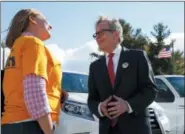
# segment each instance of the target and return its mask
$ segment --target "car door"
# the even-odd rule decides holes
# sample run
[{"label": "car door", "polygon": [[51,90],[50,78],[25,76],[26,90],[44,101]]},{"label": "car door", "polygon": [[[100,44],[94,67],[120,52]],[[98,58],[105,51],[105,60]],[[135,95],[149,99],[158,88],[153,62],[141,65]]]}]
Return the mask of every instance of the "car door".
[{"label": "car door", "polygon": [[176,112],[177,120],[177,130],[175,134],[180,134],[184,133],[184,94],[185,96],[184,91],[184,77],[178,76],[174,76],[176,77],[166,77],[167,80],[169,84],[170,90],[171,88],[174,92],[175,91],[177,98],[176,96],[176,100],[177,114]]},{"label": "car door", "polygon": [[158,89],[158,93],[155,99],[155,101],[161,105],[164,109],[165,110],[165,114],[166,114],[170,121],[171,131],[172,129],[172,134],[176,134],[177,124],[178,124],[177,121],[177,115],[176,117],[177,110],[176,99],[175,95],[170,89],[164,81],[163,79],[159,78],[155,78]]}]

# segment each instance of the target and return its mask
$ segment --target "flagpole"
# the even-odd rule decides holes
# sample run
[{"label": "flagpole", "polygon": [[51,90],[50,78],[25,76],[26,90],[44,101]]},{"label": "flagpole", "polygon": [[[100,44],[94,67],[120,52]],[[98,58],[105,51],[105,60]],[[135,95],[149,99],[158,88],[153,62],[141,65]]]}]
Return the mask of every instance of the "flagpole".
[{"label": "flagpole", "polygon": [[174,74],[175,65],[174,56],[174,43],[172,43],[172,74]]}]

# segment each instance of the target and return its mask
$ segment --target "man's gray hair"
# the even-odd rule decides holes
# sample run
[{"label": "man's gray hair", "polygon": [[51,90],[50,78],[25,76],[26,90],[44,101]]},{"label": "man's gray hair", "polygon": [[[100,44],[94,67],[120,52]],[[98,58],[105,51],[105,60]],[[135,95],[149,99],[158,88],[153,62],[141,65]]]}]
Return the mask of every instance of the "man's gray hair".
[{"label": "man's gray hair", "polygon": [[95,28],[96,28],[98,24],[105,20],[109,21],[108,22],[108,23],[110,30],[114,30],[119,32],[120,40],[121,43],[123,40],[123,32],[122,27],[118,19],[114,18],[109,18],[105,16],[99,16],[99,17],[95,24]]}]

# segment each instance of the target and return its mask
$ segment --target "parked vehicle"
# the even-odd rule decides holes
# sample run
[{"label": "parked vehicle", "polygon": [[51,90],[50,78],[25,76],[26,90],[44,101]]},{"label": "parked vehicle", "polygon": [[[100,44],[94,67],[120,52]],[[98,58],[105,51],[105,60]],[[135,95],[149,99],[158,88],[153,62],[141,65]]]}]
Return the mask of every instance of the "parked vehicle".
[{"label": "parked vehicle", "polygon": [[184,76],[182,75],[157,75],[159,76],[155,76],[156,83],[159,91],[157,96],[155,100],[158,103],[164,108],[165,112],[165,113],[169,119],[171,126],[171,134],[183,134],[184,132],[184,94],[185,96],[184,88],[185,90],[184,83]]},{"label": "parked vehicle", "polygon": [[[98,119],[95,115],[92,114],[87,105],[88,89],[87,83],[88,81],[88,75],[83,73],[69,72],[64,72],[63,75],[63,79],[62,83],[63,87],[61,87],[69,93],[69,97],[67,101],[65,102],[63,107],[61,110],[62,113],[60,117],[60,123],[59,127],[56,128],[55,134],[99,134],[98,130],[99,126]],[[148,107],[150,114],[150,120],[152,128],[153,134],[169,134],[170,130],[170,126],[169,121],[167,117],[164,112],[164,109],[158,104],[154,102]],[[2,113],[4,104],[3,106],[4,99],[2,100],[1,101],[1,111]],[[1,83],[2,85],[3,72],[2,70],[1,73]],[[2,99],[3,95],[2,88],[1,86],[1,99]]]},{"label": "parked vehicle", "polygon": [[[71,72],[67,71],[63,73],[63,79],[62,86],[63,84],[63,89],[69,93],[69,97],[68,101],[65,102],[60,119],[61,121],[60,126],[56,129],[56,134],[64,134],[62,133],[69,134],[98,134],[98,128],[99,130],[98,122],[98,118],[91,113],[87,105],[88,89],[87,83],[88,81],[88,75],[84,73]],[[170,130],[170,126],[169,121],[165,114],[164,115],[164,110],[161,106],[154,102],[148,107],[148,108],[150,112],[150,120],[152,128],[153,134],[169,134]]]}]

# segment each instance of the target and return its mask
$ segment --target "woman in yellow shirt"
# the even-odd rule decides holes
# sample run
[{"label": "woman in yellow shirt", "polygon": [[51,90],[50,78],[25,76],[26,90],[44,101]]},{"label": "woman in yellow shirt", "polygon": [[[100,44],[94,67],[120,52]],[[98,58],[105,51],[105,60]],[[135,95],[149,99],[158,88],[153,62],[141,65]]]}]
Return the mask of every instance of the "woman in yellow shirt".
[{"label": "woman in yellow shirt", "polygon": [[2,115],[2,134],[14,134],[12,133],[21,134],[53,134],[53,125],[54,123],[58,124],[59,120],[60,111],[61,105],[60,101],[61,97],[61,86],[62,72],[60,63],[56,59],[48,50],[45,46],[43,41],[44,41],[50,38],[50,33],[51,27],[48,23],[45,17],[42,13],[35,9],[22,9],[16,13],[11,22],[8,33],[6,39],[6,44],[11,50],[9,57],[8,57],[5,69],[3,84],[3,90],[5,98],[5,104],[4,111]]}]

